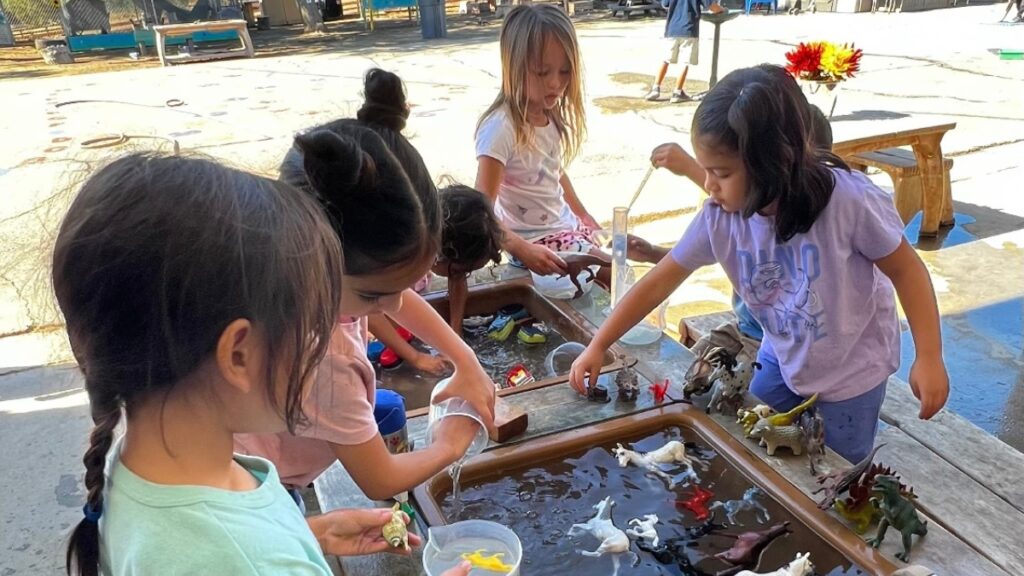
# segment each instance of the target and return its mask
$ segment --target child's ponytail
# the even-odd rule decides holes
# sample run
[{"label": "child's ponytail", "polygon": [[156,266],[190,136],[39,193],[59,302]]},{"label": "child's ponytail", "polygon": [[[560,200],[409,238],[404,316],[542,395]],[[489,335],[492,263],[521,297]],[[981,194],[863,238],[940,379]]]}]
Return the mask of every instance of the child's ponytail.
[{"label": "child's ponytail", "polygon": [[378,68],[374,68],[367,72],[364,82],[364,103],[357,113],[357,119],[361,122],[368,124],[378,124],[396,132],[401,132],[405,127],[410,112],[407,104],[405,91],[401,79],[396,74]]},{"label": "child's ponytail", "polygon": [[807,232],[829,202],[835,182],[830,167],[847,167],[840,159],[811,142],[811,109],[792,77],[779,67],[766,65],[737,70],[729,74],[705,97],[694,116],[693,131],[696,137],[706,139],[707,145],[723,148],[740,154],[746,170],[748,187],[743,216],[747,218],[775,204],[775,224],[777,240],[784,243],[797,234]]},{"label": "child's ponytail", "polygon": [[104,508],[105,469],[107,454],[114,440],[114,432],[121,418],[121,408],[118,402],[111,398],[98,399],[100,386],[93,384],[87,384],[94,423],[94,427],[90,435],[88,448],[82,460],[86,469],[84,482],[87,493],[86,503],[83,509],[84,518],[78,524],[70,536],[66,557],[66,570],[68,574],[76,572],[83,576],[94,576],[99,573],[100,553],[99,531],[98,522]]}]

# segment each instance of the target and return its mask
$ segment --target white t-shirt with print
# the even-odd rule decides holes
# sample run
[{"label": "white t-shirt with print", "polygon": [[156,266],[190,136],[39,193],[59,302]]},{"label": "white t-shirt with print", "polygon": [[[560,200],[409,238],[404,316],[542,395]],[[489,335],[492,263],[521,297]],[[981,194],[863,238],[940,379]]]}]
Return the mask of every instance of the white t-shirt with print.
[{"label": "white t-shirt with print", "polygon": [[476,137],[476,154],[493,158],[504,165],[504,173],[499,189],[495,210],[496,215],[504,225],[527,240],[535,240],[555,232],[575,230],[579,221],[564,199],[560,179],[562,172],[562,157],[561,142],[557,128],[550,121],[546,127],[534,127],[534,146],[517,148],[514,128],[504,109],[499,109],[490,115],[481,125]]}]

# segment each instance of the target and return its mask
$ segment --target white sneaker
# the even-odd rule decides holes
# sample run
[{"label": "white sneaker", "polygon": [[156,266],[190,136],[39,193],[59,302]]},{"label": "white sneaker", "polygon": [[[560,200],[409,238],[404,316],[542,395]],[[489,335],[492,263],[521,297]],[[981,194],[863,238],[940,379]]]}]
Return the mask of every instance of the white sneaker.
[{"label": "white sneaker", "polygon": [[692,101],[691,97],[681,90],[674,91],[670,100],[670,103],[675,104],[680,103]]},{"label": "white sneaker", "polygon": [[648,101],[655,101],[660,99],[661,95],[660,86],[656,86],[651,88],[644,98]]}]

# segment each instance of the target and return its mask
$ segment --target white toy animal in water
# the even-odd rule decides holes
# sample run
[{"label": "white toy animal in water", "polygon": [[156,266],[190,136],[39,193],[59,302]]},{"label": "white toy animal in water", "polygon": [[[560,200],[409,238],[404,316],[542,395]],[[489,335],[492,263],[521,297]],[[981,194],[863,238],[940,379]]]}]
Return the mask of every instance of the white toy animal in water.
[{"label": "white toy animal in water", "polygon": [[809,553],[800,554],[798,553],[795,559],[786,566],[780,568],[772,572],[764,573],[758,573],[748,570],[741,571],[735,576],[810,576],[813,572],[813,565],[809,558]]},{"label": "white toy animal in water", "polygon": [[578,551],[581,555],[589,557],[600,557],[606,554],[613,554],[614,573],[617,574],[619,566],[619,554],[628,552],[633,555],[634,561],[638,560],[635,553],[630,552],[630,542],[626,534],[615,526],[611,519],[611,509],[614,503],[609,496],[594,506],[597,511],[596,515],[585,523],[572,525],[567,532],[568,536],[572,537],[582,532],[588,532],[601,541],[600,546],[593,552],[582,550]]},{"label": "white toy animal in water", "polygon": [[672,476],[660,469],[660,464],[682,464],[687,468],[686,477],[692,477],[693,481],[698,481],[692,460],[686,456],[685,446],[681,442],[673,440],[656,450],[648,453],[640,453],[623,447],[621,443],[617,444],[613,451],[621,467],[627,467],[630,463],[654,473],[668,481],[671,487],[675,487],[675,482]]},{"label": "white toy animal in water", "polygon": [[637,539],[647,539],[651,541],[651,546],[655,548],[659,545],[659,537],[656,531],[655,526],[659,520],[658,516],[654,514],[649,514],[644,516],[643,520],[636,518],[630,520],[629,524],[635,527],[626,529],[627,534]]}]

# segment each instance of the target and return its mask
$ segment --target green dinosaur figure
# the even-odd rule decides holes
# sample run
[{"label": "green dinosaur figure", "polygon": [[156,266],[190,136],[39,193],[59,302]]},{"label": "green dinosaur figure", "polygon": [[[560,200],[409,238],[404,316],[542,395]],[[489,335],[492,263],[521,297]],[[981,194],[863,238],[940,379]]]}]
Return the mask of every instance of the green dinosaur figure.
[{"label": "green dinosaur figure", "polygon": [[875,538],[868,540],[868,544],[877,549],[885,537],[887,529],[891,525],[902,533],[903,551],[894,555],[904,562],[909,562],[909,554],[912,542],[912,535],[924,536],[927,532],[927,522],[921,520],[913,504],[901,495],[899,481],[895,476],[882,475],[876,477],[870,492],[874,495],[870,500],[882,511],[882,518],[879,523],[879,528]]}]

